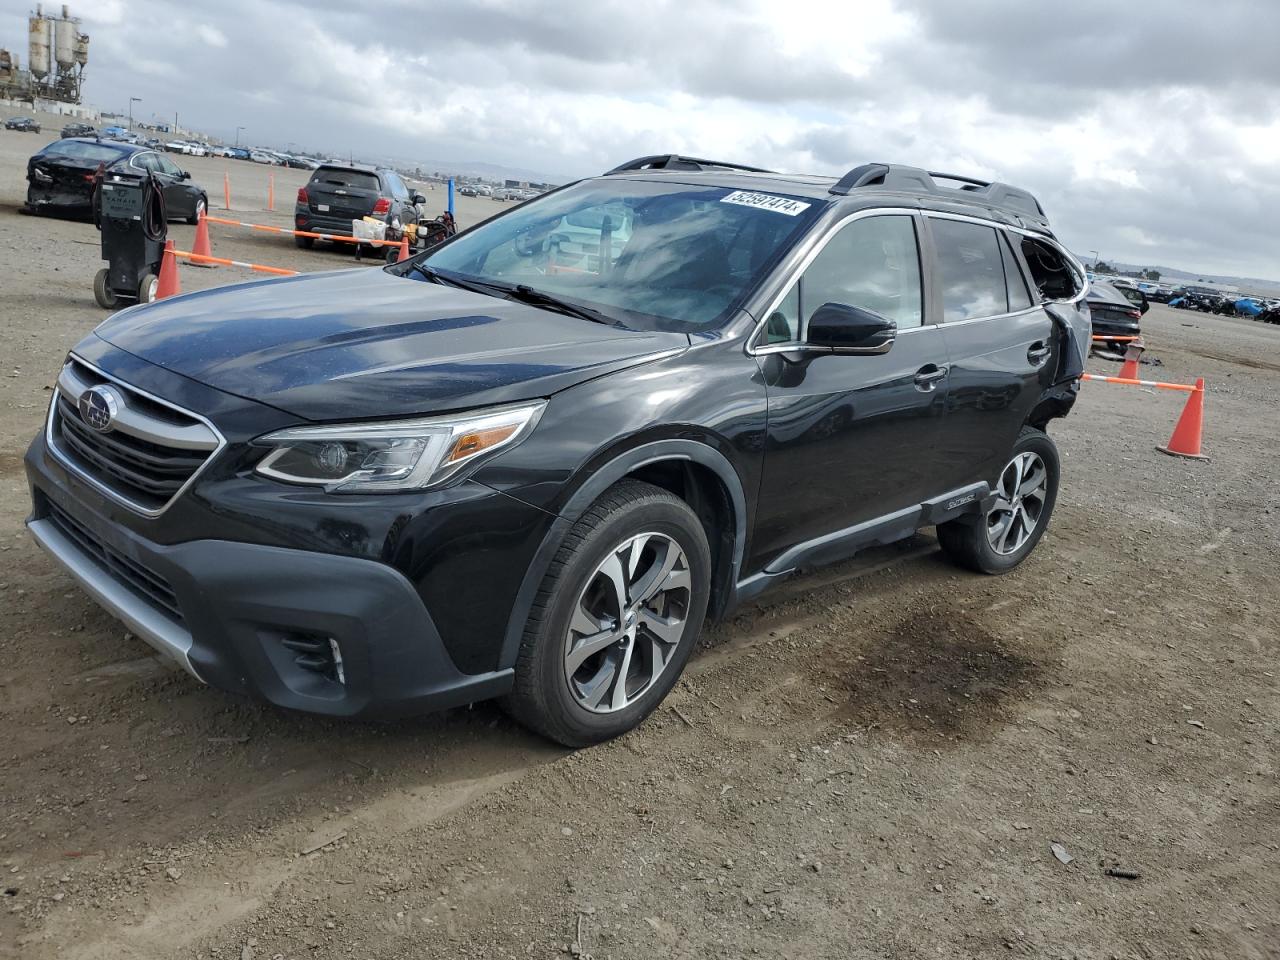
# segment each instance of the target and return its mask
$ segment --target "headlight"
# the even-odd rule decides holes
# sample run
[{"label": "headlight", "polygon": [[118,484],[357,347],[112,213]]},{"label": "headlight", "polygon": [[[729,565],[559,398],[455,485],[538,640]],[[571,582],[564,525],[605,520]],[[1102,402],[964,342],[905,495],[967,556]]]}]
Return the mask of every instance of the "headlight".
[{"label": "headlight", "polygon": [[291,428],[262,437],[257,442],[275,447],[254,469],[258,474],[290,483],[323,486],[328,492],[393,492],[437,486],[464,468],[516,444],[533,429],[545,406],[545,401],[451,416],[402,421]]}]

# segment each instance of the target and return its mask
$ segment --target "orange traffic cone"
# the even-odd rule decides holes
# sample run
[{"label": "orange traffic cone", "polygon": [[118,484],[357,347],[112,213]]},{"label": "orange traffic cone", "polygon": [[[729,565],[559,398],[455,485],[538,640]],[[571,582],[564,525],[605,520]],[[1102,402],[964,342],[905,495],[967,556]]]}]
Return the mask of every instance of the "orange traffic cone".
[{"label": "orange traffic cone", "polygon": [[178,272],[177,259],[174,253],[174,240],[166,240],[156,293],[156,300],[176,295],[181,293]]},{"label": "orange traffic cone", "polygon": [[1201,454],[1201,443],[1203,418],[1204,378],[1198,378],[1176,425],[1168,445],[1156,449],[1167,454],[1192,459],[1206,460],[1210,458]]},{"label": "orange traffic cone", "polygon": [[399,253],[397,258],[397,262],[401,262],[410,258],[410,250],[407,237],[403,237],[401,241],[399,249]]},{"label": "orange traffic cone", "polygon": [[[202,214],[198,221],[192,252],[194,256],[203,257],[212,257],[207,218]],[[192,259],[192,263],[197,266],[212,268],[214,264]]]},{"label": "orange traffic cone", "polygon": [[1136,342],[1131,342],[1126,349],[1124,359],[1118,377],[1122,379],[1140,379],[1139,359],[1143,351],[1143,347]]}]

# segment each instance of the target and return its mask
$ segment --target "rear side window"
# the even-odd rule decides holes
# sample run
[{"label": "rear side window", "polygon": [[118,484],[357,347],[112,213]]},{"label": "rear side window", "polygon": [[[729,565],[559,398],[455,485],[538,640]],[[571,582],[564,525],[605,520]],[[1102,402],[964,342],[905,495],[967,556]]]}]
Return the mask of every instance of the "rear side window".
[{"label": "rear side window", "polygon": [[944,311],[944,322],[950,322],[998,315],[1008,312],[1009,306],[1003,259],[996,230],[992,227],[961,221],[931,218],[931,228],[935,243]]},{"label": "rear side window", "polygon": [[378,192],[381,188],[376,174],[370,172],[350,170],[341,168],[321,167],[313,175],[311,179],[312,183],[342,188],[353,188]]},{"label": "rear side window", "polygon": [[1000,245],[1005,271],[1009,311],[1014,312],[1027,309],[1032,306],[1032,300],[1023,274],[1011,247],[1009,238],[1006,234],[1001,239]]}]

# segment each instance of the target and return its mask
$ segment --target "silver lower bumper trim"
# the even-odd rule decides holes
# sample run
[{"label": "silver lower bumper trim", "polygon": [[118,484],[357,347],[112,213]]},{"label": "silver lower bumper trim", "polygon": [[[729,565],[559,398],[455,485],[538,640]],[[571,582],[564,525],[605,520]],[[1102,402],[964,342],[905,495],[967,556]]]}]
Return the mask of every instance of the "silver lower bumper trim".
[{"label": "silver lower bumper trim", "polygon": [[181,625],[118,582],[72,540],[63,534],[50,519],[30,521],[27,526],[36,541],[106,610],[125,624],[133,633],[202,682],[188,656],[194,643],[191,634]]}]

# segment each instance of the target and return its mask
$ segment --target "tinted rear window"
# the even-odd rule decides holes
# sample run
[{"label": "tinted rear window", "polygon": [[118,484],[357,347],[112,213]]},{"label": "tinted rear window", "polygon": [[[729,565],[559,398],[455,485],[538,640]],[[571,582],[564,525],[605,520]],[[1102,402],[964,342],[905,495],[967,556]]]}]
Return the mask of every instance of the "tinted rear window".
[{"label": "tinted rear window", "polygon": [[321,167],[313,175],[311,179],[312,183],[345,188],[367,189],[375,191],[379,190],[379,181],[376,174],[340,168],[326,167]]},{"label": "tinted rear window", "polygon": [[942,289],[945,322],[1000,315],[1009,310],[1004,269],[996,232],[993,228],[972,223],[935,218],[931,222]]},{"label": "tinted rear window", "polygon": [[128,155],[129,151],[125,151],[105,144],[62,140],[56,141],[45,148],[45,155],[51,157],[61,157],[94,162],[105,162],[110,163]]}]

